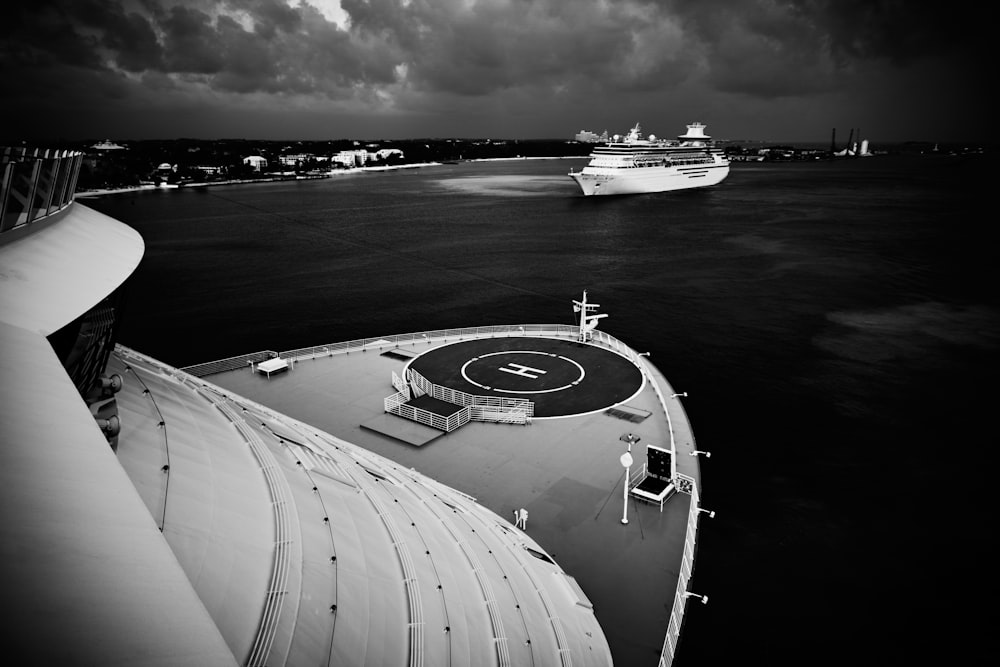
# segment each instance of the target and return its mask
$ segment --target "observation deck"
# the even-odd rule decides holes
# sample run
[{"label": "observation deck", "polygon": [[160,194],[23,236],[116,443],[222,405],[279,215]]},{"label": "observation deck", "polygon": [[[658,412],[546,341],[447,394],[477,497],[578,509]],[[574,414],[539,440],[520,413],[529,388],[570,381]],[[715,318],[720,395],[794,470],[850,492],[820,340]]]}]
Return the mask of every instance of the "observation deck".
[{"label": "observation deck", "polygon": [[[514,326],[477,327],[380,337],[281,352],[279,356],[291,362],[290,372],[267,379],[250,371],[246,360],[276,353],[264,352],[182,369],[196,375],[209,374],[201,381],[228,395],[242,396],[392,461],[402,470],[415,470],[470,497],[513,524],[513,513],[522,507],[528,511],[526,534],[574,578],[588,598],[609,643],[616,664],[671,665],[687,603],[699,517],[699,468],[691,429],[680,400],[660,371],[643,356],[608,334],[597,330],[592,341],[580,344],[578,326],[525,324]],[[594,372],[594,387],[549,378],[550,387],[537,386],[548,399],[528,424],[470,422],[451,432],[436,432],[427,442],[413,443],[365,426],[377,419],[406,420],[383,413],[383,398],[393,390],[392,375],[405,375],[408,365],[450,391],[468,390],[487,391],[478,384],[526,391],[537,371],[568,372],[575,381],[580,372],[574,362]],[[630,492],[643,479],[646,444],[674,451],[679,492],[661,506],[630,494],[627,501],[628,525],[623,525],[625,470],[619,461],[628,446],[621,438],[633,435]],[[598,382],[597,366],[606,366],[605,354],[624,365],[618,370],[604,368],[625,378],[623,395]],[[521,373],[494,372],[502,366]],[[551,369],[537,352],[550,356]],[[494,359],[492,375],[484,361]]]}]

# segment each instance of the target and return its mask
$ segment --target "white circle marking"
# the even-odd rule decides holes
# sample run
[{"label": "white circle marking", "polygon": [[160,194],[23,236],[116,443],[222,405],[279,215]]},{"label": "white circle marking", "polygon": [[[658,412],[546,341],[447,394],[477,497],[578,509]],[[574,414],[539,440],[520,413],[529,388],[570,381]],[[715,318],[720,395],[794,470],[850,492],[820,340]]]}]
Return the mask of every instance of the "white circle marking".
[{"label": "white circle marking", "polygon": [[[577,362],[564,356],[551,353],[526,350],[508,350],[510,351],[496,352],[483,355],[471,359],[464,364],[461,369],[461,374],[466,381],[474,385],[484,389],[505,393],[516,394],[535,394],[550,393],[564,390],[576,385],[585,377],[585,369]],[[538,355],[556,357],[574,365],[579,369],[580,375],[576,380],[569,384],[559,387],[546,390],[515,390],[492,388],[472,380],[468,375],[466,371],[467,367],[475,361],[479,361],[486,357],[493,356],[504,355],[506,354],[534,354]]]}]

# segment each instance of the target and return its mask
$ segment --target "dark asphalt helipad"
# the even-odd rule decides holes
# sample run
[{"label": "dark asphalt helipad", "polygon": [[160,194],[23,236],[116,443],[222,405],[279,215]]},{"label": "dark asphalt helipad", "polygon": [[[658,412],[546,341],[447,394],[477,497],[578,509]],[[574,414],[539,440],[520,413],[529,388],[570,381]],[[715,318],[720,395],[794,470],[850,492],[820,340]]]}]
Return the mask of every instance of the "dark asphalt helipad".
[{"label": "dark asphalt helipad", "polygon": [[433,383],[473,395],[528,399],[534,402],[534,417],[555,417],[587,413],[608,408],[626,401],[642,389],[644,379],[638,368],[624,357],[608,349],[559,339],[532,337],[505,337],[457,342],[428,351],[410,362],[409,366]]}]

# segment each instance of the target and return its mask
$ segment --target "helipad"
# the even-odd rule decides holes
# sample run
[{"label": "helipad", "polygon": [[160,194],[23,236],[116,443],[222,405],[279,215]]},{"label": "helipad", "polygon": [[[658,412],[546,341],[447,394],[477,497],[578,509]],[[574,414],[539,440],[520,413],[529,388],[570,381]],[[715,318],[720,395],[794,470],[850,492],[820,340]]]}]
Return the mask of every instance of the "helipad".
[{"label": "helipad", "polygon": [[610,350],[561,339],[532,337],[505,337],[462,341],[433,349],[414,359],[408,366],[435,384],[471,394],[526,399],[533,401],[535,418],[570,416],[606,409],[626,401],[642,389],[644,380],[639,370],[632,362]]}]

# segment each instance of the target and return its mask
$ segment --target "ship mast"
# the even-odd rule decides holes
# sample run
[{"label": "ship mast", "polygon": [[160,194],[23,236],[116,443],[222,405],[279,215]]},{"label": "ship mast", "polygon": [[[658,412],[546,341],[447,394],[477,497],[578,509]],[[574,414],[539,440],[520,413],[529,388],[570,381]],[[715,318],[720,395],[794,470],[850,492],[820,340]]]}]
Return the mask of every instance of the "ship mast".
[{"label": "ship mast", "polygon": [[600,304],[592,304],[587,302],[587,293],[585,289],[581,301],[573,300],[574,308],[574,313],[580,313],[579,328],[579,342],[585,343],[592,339],[592,332],[597,328],[598,320],[608,316],[607,314],[592,314],[596,309],[600,307]]}]

